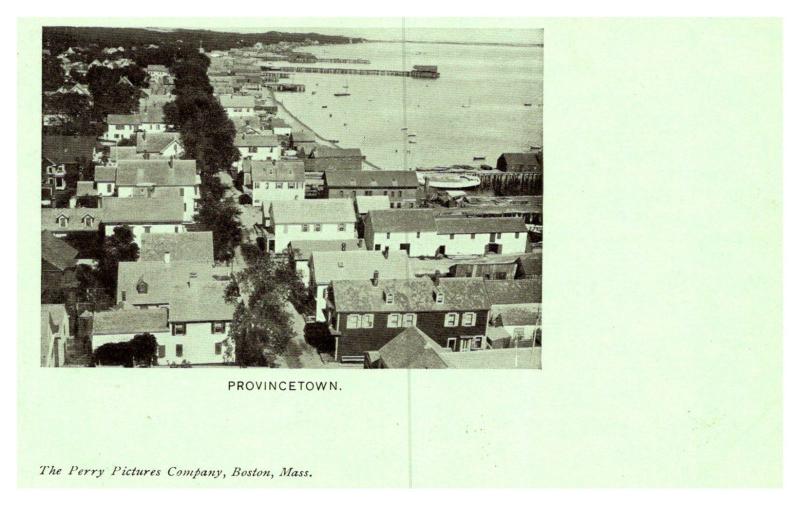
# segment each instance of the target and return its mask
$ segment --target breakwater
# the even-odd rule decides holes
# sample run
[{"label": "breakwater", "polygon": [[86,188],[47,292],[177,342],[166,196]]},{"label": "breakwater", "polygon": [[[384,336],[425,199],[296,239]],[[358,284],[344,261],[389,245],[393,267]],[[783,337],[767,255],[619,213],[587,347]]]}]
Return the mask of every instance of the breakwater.
[{"label": "breakwater", "polygon": [[298,73],[334,74],[349,75],[359,75],[382,76],[421,78],[435,79],[439,77],[439,73],[435,71],[419,70],[409,70],[411,71],[399,70],[365,69],[347,68],[319,67],[280,67],[276,68],[270,67],[262,67],[262,70],[267,72]]}]

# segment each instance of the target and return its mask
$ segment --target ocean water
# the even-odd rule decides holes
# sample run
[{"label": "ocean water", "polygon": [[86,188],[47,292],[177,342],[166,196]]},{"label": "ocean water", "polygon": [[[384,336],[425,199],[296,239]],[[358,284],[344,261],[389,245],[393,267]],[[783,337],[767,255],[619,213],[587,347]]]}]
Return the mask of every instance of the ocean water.
[{"label": "ocean water", "polygon": [[[371,65],[347,65],[317,64],[323,66],[409,70],[415,65],[437,65],[442,77],[435,80],[394,77],[295,73],[286,81],[306,84],[306,93],[278,93],[277,97],[288,109],[325,138],[338,139],[341,147],[360,147],[369,161],[384,169],[396,169],[485,163],[493,166],[501,152],[520,151],[542,145],[543,79],[543,48],[502,45],[484,45],[436,43],[367,42],[369,43],[304,48],[319,57],[369,59]],[[407,40],[462,41],[497,43],[541,43],[541,31],[530,31],[525,35],[508,36],[507,31],[499,31],[494,36],[466,37],[464,30],[419,30],[406,34]],[[382,40],[397,40],[402,33],[394,29],[373,30],[369,33],[341,29],[342,33]],[[335,97],[334,92],[350,92],[348,97]],[[486,161],[474,161],[474,157],[485,157]]]}]

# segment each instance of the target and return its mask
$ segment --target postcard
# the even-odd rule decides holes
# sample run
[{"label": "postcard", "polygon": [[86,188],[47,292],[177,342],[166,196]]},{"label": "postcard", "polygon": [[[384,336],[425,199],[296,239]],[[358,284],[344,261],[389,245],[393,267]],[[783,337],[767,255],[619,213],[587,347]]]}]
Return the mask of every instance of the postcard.
[{"label": "postcard", "polygon": [[601,487],[780,486],[782,465],[781,124],[781,22],[773,19],[550,19],[408,18],[242,19],[20,19],[18,27],[19,196],[18,479],[22,487]]}]

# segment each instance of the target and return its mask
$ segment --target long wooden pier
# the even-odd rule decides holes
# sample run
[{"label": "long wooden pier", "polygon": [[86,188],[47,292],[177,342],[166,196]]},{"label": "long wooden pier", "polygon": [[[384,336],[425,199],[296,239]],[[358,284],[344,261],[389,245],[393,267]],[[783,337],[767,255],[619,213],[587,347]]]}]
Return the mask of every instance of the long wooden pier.
[{"label": "long wooden pier", "polygon": [[365,75],[406,77],[435,79],[439,77],[439,73],[435,71],[413,70],[408,71],[396,70],[368,69],[343,68],[321,67],[262,67],[262,70],[269,72],[292,73],[307,73],[330,74]]}]

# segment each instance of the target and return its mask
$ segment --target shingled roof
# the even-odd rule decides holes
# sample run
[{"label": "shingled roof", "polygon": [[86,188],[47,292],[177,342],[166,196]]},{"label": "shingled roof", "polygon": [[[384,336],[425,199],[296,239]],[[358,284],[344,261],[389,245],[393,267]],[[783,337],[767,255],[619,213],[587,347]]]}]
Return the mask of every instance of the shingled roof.
[{"label": "shingled roof", "polygon": [[371,223],[372,231],[381,233],[396,232],[437,231],[435,216],[436,212],[430,209],[391,209],[387,210],[374,210],[369,212],[366,219]]},{"label": "shingled roof", "polygon": [[[461,310],[487,310],[491,304],[482,279],[470,278],[440,278],[437,286],[429,277],[401,280],[378,280],[377,285],[368,280],[345,280],[332,282],[336,309],[340,312],[431,312]],[[445,295],[443,303],[436,303],[434,288]],[[390,304],[386,303],[385,292],[392,292],[394,301]]]},{"label": "shingled roof", "polygon": [[170,261],[187,261],[206,262],[210,264],[214,262],[213,249],[213,234],[209,231],[200,231],[201,232],[169,233],[154,233],[144,234],[141,238],[139,261],[163,261],[166,253],[169,253]]},{"label": "shingled roof", "polygon": [[321,146],[316,148],[312,151],[310,156],[313,158],[317,158],[321,159],[326,158],[363,158],[362,151],[358,148],[336,148],[324,146]]},{"label": "shingled roof", "polygon": [[136,145],[136,152],[159,153],[164,151],[168,146],[174,142],[180,142],[180,133],[176,132],[150,133],[144,132],[140,132],[137,134]]},{"label": "shingled roof", "polygon": [[280,143],[277,136],[269,134],[237,134],[234,140],[234,146],[239,147],[276,147],[280,145]]},{"label": "shingled roof", "polygon": [[194,160],[176,160],[171,167],[168,160],[121,160],[118,165],[116,175],[116,185],[121,186],[138,186],[142,185],[165,186],[177,186],[182,187],[195,186],[197,177]]},{"label": "shingled roof", "polygon": [[168,332],[168,312],[166,308],[144,310],[136,308],[123,308],[108,311],[96,312],[93,317],[92,332],[96,335],[109,335]]},{"label": "shingled roof", "polygon": [[219,101],[223,108],[253,108],[255,105],[255,98],[250,95],[219,95]]},{"label": "shingled roof", "polygon": [[43,230],[41,233],[41,255],[42,259],[48,262],[58,269],[62,271],[75,266],[75,259],[78,255],[78,251],[66,242],[56,237],[49,231]]},{"label": "shingled roof", "polygon": [[299,240],[293,241],[289,244],[292,255],[295,260],[308,260],[313,253],[333,251],[351,251],[364,250],[364,241],[361,239],[354,239],[332,240]]},{"label": "shingled roof", "polygon": [[[143,223],[183,223],[184,203],[181,198],[156,198],[134,197],[127,198],[111,197],[106,197],[102,199],[103,212],[103,222],[108,224]],[[81,209],[85,210],[95,210],[93,209]]]},{"label": "shingled roof", "polygon": [[356,251],[314,251],[309,262],[313,265],[314,279],[317,284],[327,284],[337,280],[366,280],[371,279],[377,270],[381,279],[406,279],[413,276],[409,264],[409,259],[406,253],[402,251],[394,252],[386,256],[380,251],[354,250]]},{"label": "shingled roof", "polygon": [[271,203],[271,213],[275,224],[355,223],[356,219],[353,203],[350,199],[314,199],[308,200],[275,201]]},{"label": "shingled roof", "polygon": [[485,285],[486,291],[493,305],[510,304],[541,303],[542,298],[541,291],[541,281],[538,279],[509,279],[507,280],[486,280]]},{"label": "shingled roof", "polygon": [[491,217],[487,218],[474,217],[470,218],[444,218],[436,219],[436,227],[437,233],[441,235],[454,234],[467,234],[476,233],[480,234],[514,232],[527,233],[527,229],[524,222],[523,218],[497,218]]},{"label": "shingled roof", "polygon": [[305,175],[304,162],[301,160],[243,160],[243,167],[246,163],[245,173],[249,171],[253,182],[291,181],[298,182],[304,181]]},{"label": "shingled roof", "polygon": [[42,157],[55,164],[68,163],[73,163],[82,158],[90,162],[93,158],[94,150],[97,142],[95,137],[87,136],[65,136],[47,135],[42,137]]},{"label": "shingled roof", "polygon": [[330,188],[351,187],[367,188],[374,187],[399,188],[417,188],[418,182],[415,172],[404,170],[382,171],[377,170],[361,171],[336,171],[325,171],[325,177],[326,183]]},{"label": "shingled roof", "polygon": [[448,367],[445,361],[441,358],[440,353],[446,351],[425,333],[413,326],[407,328],[379,349],[378,353],[381,361],[386,368],[405,369],[442,369]]}]

